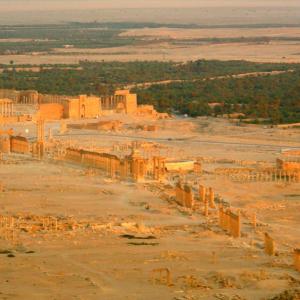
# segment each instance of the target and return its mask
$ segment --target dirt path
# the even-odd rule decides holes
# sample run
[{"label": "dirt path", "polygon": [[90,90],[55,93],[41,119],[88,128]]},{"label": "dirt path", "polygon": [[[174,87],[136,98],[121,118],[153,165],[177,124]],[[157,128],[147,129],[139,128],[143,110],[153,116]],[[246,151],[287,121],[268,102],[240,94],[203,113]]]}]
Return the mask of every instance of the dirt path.
[{"label": "dirt path", "polygon": [[284,71],[279,71],[259,72],[254,72],[237,74],[233,75],[219,76],[201,79],[198,78],[190,80],[176,79],[172,80],[168,80],[149,82],[141,83],[126,85],[124,89],[143,88],[145,89],[150,87],[153,85],[166,85],[172,83],[191,82],[202,81],[213,80],[217,80],[227,78],[235,78],[254,77],[261,76],[276,75],[293,72],[295,71],[291,69],[290,70]]}]

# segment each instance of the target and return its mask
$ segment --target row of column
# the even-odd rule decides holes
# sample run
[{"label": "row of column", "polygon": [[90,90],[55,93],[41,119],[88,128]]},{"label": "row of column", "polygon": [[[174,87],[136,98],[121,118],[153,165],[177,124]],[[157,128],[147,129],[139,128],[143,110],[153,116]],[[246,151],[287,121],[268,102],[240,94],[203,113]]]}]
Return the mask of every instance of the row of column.
[{"label": "row of column", "polygon": [[0,101],[0,108],[1,116],[6,117],[8,117],[13,116],[14,113],[13,104],[11,101]]},{"label": "row of column", "polygon": [[110,110],[116,108],[117,102],[115,98],[116,97],[110,96],[108,97],[103,97],[101,101],[102,109],[106,110]]},{"label": "row of column", "polygon": [[230,174],[229,177],[234,180],[245,181],[276,181],[295,182],[299,182],[300,180],[300,172],[289,172],[279,171],[274,173],[268,172],[248,174]]},{"label": "row of column", "polygon": [[125,103],[125,99],[126,99],[124,95],[117,95],[113,96],[103,97],[101,100],[102,109],[107,110],[112,110],[117,108],[118,103]]}]

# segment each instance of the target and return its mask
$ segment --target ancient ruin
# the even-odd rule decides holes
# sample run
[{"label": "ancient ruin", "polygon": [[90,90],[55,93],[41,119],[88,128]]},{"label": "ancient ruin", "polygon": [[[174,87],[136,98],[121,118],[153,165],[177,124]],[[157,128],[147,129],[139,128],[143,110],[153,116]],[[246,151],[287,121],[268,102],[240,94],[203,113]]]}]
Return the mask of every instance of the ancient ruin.
[{"label": "ancient ruin", "polygon": [[111,96],[105,96],[101,97],[101,105],[104,111],[105,110],[119,112],[123,112],[127,114],[131,114],[136,112],[137,110],[137,95],[135,94],[131,94],[129,90],[118,90]]},{"label": "ancient ruin", "polygon": [[[133,267],[143,271],[144,284],[157,288],[166,288],[167,293],[178,288],[210,297],[217,288],[226,291],[233,289],[239,292],[255,280],[261,282],[273,276],[279,280],[283,269],[291,282],[295,282],[300,270],[298,243],[291,234],[281,237],[273,228],[279,228],[269,212],[273,212],[278,220],[290,204],[289,198],[296,199],[299,182],[298,158],[299,154],[296,150],[280,153],[275,149],[271,158],[267,149],[263,160],[250,160],[241,152],[234,150],[237,158],[228,158],[225,150],[223,156],[211,157],[216,145],[193,147],[197,128],[175,119],[163,119],[143,116],[137,112],[126,114],[126,106],[118,105],[119,109],[106,114],[97,99],[83,96],[62,100],[58,103],[32,104],[37,99],[34,93],[24,98],[18,105],[40,105],[39,112],[30,120],[20,123],[20,118],[12,123],[4,124],[0,132],[0,200],[4,208],[0,215],[0,244],[4,247],[7,259],[37,252],[37,260],[44,260],[44,253],[55,253],[55,270],[69,261],[69,253],[75,257],[76,263],[70,263],[72,272],[88,272],[81,268],[82,262],[94,271],[93,264],[99,265],[114,251],[118,251],[131,274],[135,274]],[[60,119],[61,114],[66,111],[64,103],[68,103],[70,112],[69,118]],[[110,277],[117,270],[105,263]],[[286,218],[286,224],[298,224],[296,220]],[[90,101],[96,105],[93,109],[84,106]],[[109,101],[125,101],[126,95]],[[23,265],[36,263],[29,258]],[[24,255],[18,252],[23,247],[27,249]],[[296,201],[290,209],[297,212]],[[56,252],[50,247],[58,247],[62,254]],[[278,203],[274,200],[279,197],[285,200]],[[155,125],[157,130],[146,130]],[[111,108],[118,102],[109,102]]]},{"label": "ancient ruin", "polygon": [[241,235],[241,223],[240,214],[239,212],[235,213],[233,213],[230,209],[224,210],[223,206],[220,206],[219,211],[219,225],[222,229],[226,231],[231,235],[236,238],[239,238]]},{"label": "ancient ruin", "polygon": [[275,242],[273,238],[267,233],[265,233],[265,252],[266,254],[271,256],[275,255]]},{"label": "ancient ruin", "polygon": [[300,0],[110,0],[1,0],[0,8],[0,300],[300,300]]},{"label": "ancient ruin", "polygon": [[[153,106],[149,109],[145,109],[143,105],[138,105],[137,100],[137,95],[132,93],[128,90],[116,90],[114,94],[109,96],[80,95],[76,96],[42,94],[37,91],[29,90],[18,91],[16,90],[0,89],[0,123],[4,124],[8,123],[30,121],[42,118],[46,120],[75,119],[91,119],[98,118],[102,115],[109,115],[113,113],[128,114],[133,114],[138,116],[149,117],[156,119],[165,119],[169,118],[169,114],[158,113]],[[145,125],[147,130],[151,131],[155,130],[155,125]]]}]

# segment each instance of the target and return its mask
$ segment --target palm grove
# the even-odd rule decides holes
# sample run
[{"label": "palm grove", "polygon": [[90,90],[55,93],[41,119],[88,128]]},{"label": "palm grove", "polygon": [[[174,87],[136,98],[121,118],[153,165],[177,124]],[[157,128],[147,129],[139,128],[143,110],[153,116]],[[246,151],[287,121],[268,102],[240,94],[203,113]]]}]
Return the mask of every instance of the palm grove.
[{"label": "palm grove", "polygon": [[[84,61],[78,66],[72,65],[42,66],[40,72],[22,71],[12,62],[8,65],[0,65],[3,72],[0,76],[0,88],[25,89],[35,89],[42,93],[74,95],[79,94],[109,94],[115,89],[131,84],[169,80],[182,80],[182,82],[172,82],[168,84],[153,85],[147,88],[140,87],[135,89],[139,96],[139,102],[143,104],[153,104],[158,110],[190,115],[190,117],[236,113],[243,113],[251,122],[278,123],[292,123],[300,121],[300,64],[268,64],[239,61],[229,61],[225,62],[201,60],[187,63],[161,62],[92,62]],[[236,78],[230,75],[253,72],[288,71],[289,69],[294,71],[275,75],[251,76]],[[210,109],[208,103],[217,102],[223,104]]]}]

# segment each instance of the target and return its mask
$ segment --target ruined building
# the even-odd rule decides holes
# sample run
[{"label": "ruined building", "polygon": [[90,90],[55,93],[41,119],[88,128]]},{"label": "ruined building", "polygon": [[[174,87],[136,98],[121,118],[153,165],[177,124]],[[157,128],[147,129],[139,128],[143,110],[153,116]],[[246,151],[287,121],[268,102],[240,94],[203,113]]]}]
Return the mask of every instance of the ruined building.
[{"label": "ruined building", "polygon": [[278,159],[277,160],[277,168],[280,170],[288,172],[300,172],[300,156],[298,157],[289,157]]},{"label": "ruined building", "polygon": [[65,157],[68,161],[79,164],[85,165],[86,167],[99,169],[105,172],[109,177],[124,180],[131,179],[136,182],[142,181],[146,179],[163,180],[167,171],[164,166],[164,158],[160,157],[154,157],[151,159],[147,159],[142,156],[138,150],[133,149],[131,153],[122,158],[116,155],[109,153],[102,153],[81,149],[67,148]]},{"label": "ruined building", "polygon": [[0,98],[7,98],[11,100],[16,104],[38,104],[39,102],[39,94],[37,91],[33,90],[29,90],[19,91],[7,89],[0,89]]},{"label": "ruined building", "polygon": [[[15,122],[36,120],[40,118],[47,120],[58,120],[64,118],[78,119],[89,118],[96,118],[105,113],[116,113],[133,114],[143,116],[149,116],[157,119],[168,118],[169,114],[159,113],[150,105],[137,106],[137,95],[132,93],[128,90],[118,90],[112,95],[99,97],[84,95],[74,96],[41,94],[34,90],[25,90],[21,91],[5,89],[0,89],[0,98],[4,104],[0,107],[4,107],[2,114],[5,113],[6,122]],[[8,114],[13,114],[12,109],[6,108],[7,102],[11,108],[14,106],[14,119],[8,119]],[[149,130],[156,130],[156,128],[150,125]],[[0,115],[1,118],[1,110]]]},{"label": "ruined building", "polygon": [[10,151],[14,153],[25,154],[29,154],[30,152],[30,144],[28,140],[24,137],[20,136],[11,136],[10,139]]},{"label": "ruined building", "polygon": [[81,95],[80,96],[63,100],[64,114],[64,118],[78,119],[81,118],[94,118],[98,117],[101,113],[101,103],[99,98],[93,96]]},{"label": "ruined building", "polygon": [[121,113],[131,114],[136,112],[137,110],[137,95],[135,94],[131,94],[129,90],[118,90],[111,96],[105,96],[101,97],[101,101],[102,109],[105,110],[109,110]]}]

